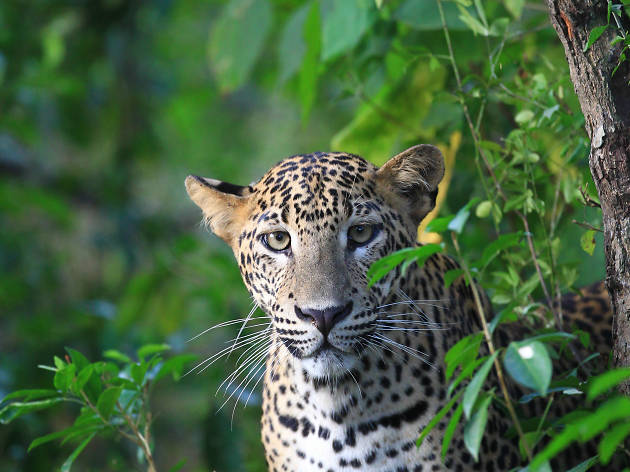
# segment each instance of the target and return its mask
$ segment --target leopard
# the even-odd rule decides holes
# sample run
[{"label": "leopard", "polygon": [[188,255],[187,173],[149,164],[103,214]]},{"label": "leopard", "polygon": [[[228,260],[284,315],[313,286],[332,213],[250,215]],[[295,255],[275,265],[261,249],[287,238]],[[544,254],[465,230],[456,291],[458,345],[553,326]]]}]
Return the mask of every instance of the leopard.
[{"label": "leopard", "polygon": [[[244,186],[190,174],[185,181],[188,196],[200,208],[208,228],[231,247],[247,291],[269,319],[269,343],[263,380],[261,434],[269,471],[381,471],[401,472],[454,471],[508,471],[522,464],[517,442],[506,433],[509,426],[505,413],[491,409],[478,460],[467,451],[461,425],[454,432],[446,456],[441,453],[448,414],[417,447],[418,436],[450,398],[445,373],[445,354],[459,339],[482,329],[472,286],[461,277],[445,285],[445,273],[460,268],[456,261],[442,252],[433,253],[421,264],[397,265],[375,282],[367,275],[372,264],[395,251],[418,246],[418,225],[434,207],[445,168],[443,156],[437,147],[423,143],[406,149],[379,167],[354,154],[339,152],[317,152],[292,156],[281,161],[254,183]],[[602,283],[561,300],[566,317],[579,328],[591,332],[601,346],[610,346],[610,304]],[[487,316],[493,311],[486,295],[479,289],[480,303]],[[511,336],[503,331],[496,335],[506,344]],[[574,466],[582,451],[567,458]]]}]

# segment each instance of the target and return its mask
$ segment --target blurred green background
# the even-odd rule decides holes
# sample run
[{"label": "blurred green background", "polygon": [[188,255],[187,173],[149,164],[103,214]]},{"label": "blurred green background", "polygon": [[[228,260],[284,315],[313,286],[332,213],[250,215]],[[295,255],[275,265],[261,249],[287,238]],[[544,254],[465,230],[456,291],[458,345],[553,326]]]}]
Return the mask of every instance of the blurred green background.
[{"label": "blurred green background", "polygon": [[[131,353],[143,342],[167,342],[178,352],[199,353],[202,359],[217,351],[238,329],[219,329],[187,344],[189,338],[218,322],[246,315],[251,304],[229,249],[199,226],[200,212],[187,198],[182,181],[189,172],[247,185],[284,156],[318,150],[341,150],[358,153],[378,164],[410,145],[429,141],[447,148],[457,134],[463,136],[462,145],[451,147],[457,159],[444,211],[456,211],[473,195],[484,193],[474,161],[474,147],[458,101],[438,11],[433,1],[350,1],[246,0],[191,2],[168,0],[79,0],[62,2],[2,0],[0,8],[0,398],[13,389],[49,386],[51,373],[38,369],[69,345],[96,361],[108,347]],[[548,162],[542,170],[541,199],[551,199],[558,191],[574,199],[577,186],[588,181],[588,146],[560,44],[549,24],[543,2],[495,1],[486,3],[487,23],[504,18],[501,34],[480,35],[465,22],[452,1],[444,4],[468,104],[475,117],[483,105],[483,139],[498,141],[523,124],[514,118],[534,101],[536,117],[561,103],[544,121],[538,121],[531,146]],[[234,365],[228,362],[176,382],[162,381],[154,396],[156,459],[163,470],[186,458],[185,470],[265,470],[259,436],[259,403],[255,396],[247,407],[239,404],[231,426],[232,403],[217,413],[223,395],[213,393]],[[0,471],[47,471],[59,466],[72,447],[50,444],[25,453],[32,438],[70,425],[76,412],[68,405],[0,427]],[[601,240],[593,257],[580,250],[581,228],[570,223],[572,218],[597,224],[597,214],[576,204],[556,229],[563,246],[558,259],[573,270],[577,286],[602,277]],[[136,452],[120,442],[99,439],[84,452],[75,466],[77,470],[129,470]],[[478,220],[464,238],[468,248],[479,253],[493,231],[491,222]]]}]

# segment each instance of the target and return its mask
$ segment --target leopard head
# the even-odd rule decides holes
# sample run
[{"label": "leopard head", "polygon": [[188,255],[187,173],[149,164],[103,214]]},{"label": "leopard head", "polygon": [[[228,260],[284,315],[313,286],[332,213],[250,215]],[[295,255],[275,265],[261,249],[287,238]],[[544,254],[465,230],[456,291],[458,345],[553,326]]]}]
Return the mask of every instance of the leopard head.
[{"label": "leopard head", "polygon": [[396,271],[391,272],[369,288],[366,273],[373,262],[394,251],[415,244],[418,224],[435,205],[438,184],[444,173],[443,157],[437,148],[429,145],[417,145],[395,156],[379,168],[354,155],[343,153],[315,153],[290,157],[277,164],[256,183],[249,186],[240,186],[213,179],[194,176],[186,177],[186,188],[191,199],[199,206],[210,229],[231,246],[247,289],[257,303],[270,317],[274,335],[311,376],[329,378],[343,374],[355,364],[361,350],[361,339],[374,330],[374,324],[396,285]]}]

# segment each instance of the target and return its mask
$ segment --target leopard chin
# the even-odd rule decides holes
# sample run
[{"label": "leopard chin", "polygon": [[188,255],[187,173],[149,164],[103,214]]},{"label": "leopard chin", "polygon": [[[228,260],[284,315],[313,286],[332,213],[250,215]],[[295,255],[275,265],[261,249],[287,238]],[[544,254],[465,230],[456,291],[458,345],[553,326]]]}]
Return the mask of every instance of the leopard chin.
[{"label": "leopard chin", "polygon": [[315,353],[308,357],[301,359],[301,365],[311,378],[332,382],[336,379],[348,376],[357,363],[359,357],[354,353],[348,353],[328,344],[321,347]]}]

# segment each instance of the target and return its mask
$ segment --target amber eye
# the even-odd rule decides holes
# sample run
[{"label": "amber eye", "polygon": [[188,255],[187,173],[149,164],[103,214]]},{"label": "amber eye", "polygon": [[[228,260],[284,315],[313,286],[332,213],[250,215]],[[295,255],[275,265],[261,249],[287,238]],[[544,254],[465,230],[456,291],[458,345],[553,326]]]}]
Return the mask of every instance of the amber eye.
[{"label": "amber eye", "polygon": [[367,224],[361,224],[359,225],[355,225],[349,228],[348,233],[348,237],[349,241],[355,244],[360,246],[365,244],[371,240],[374,233],[374,226]]},{"label": "amber eye", "polygon": [[274,251],[281,251],[285,250],[289,247],[290,243],[290,236],[287,232],[281,231],[273,231],[275,232],[268,233],[263,236],[263,240],[268,248]]}]

